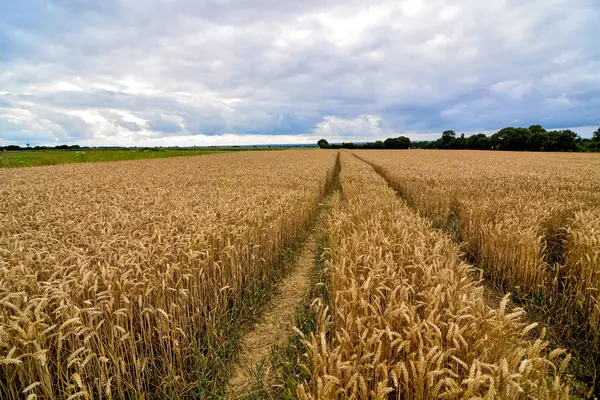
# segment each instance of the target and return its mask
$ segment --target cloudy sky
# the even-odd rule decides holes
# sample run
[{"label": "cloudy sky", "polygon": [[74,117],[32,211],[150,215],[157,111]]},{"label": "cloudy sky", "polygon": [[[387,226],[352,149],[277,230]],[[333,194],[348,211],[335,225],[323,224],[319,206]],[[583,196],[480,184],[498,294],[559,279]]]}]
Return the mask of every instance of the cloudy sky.
[{"label": "cloudy sky", "polygon": [[324,136],[330,140],[375,140],[402,133],[416,140],[432,138],[447,128],[460,132],[491,131],[508,125],[525,126],[538,122],[548,128],[575,128],[584,138],[600,125],[600,47],[597,42],[600,5],[597,0],[399,0],[395,1],[311,0],[1,0],[0,5],[0,144],[179,145],[205,145],[271,143],[311,143]]}]

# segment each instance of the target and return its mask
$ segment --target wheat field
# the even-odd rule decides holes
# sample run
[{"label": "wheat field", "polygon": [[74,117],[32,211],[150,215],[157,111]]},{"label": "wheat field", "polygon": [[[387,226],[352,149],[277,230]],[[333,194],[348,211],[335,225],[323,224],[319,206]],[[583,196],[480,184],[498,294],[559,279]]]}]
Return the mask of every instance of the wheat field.
[{"label": "wheat field", "polygon": [[447,237],[431,228],[426,221],[397,199],[396,194],[369,165],[346,153],[342,157],[340,180],[345,201],[335,207],[330,220],[328,234],[331,304],[321,304],[317,332],[308,339],[308,368],[313,374],[298,390],[299,397],[304,399],[365,398],[383,399],[540,398],[568,398],[570,384],[564,376],[569,360],[560,349],[549,351],[535,324],[527,324],[522,318],[523,310],[508,307],[509,296],[502,299],[498,308],[492,308],[485,302],[482,285],[471,278],[472,268],[460,260],[458,246]]},{"label": "wheat field", "polygon": [[[600,157],[583,154],[539,154],[460,151],[369,151],[291,150],[287,151],[230,153],[208,156],[0,170],[0,399],[20,399],[223,398],[242,337],[260,318],[279,283],[286,279],[287,260],[301,247],[316,218],[324,218],[323,250],[315,255],[316,280],[305,301],[308,312],[291,351],[275,348],[291,373],[259,398],[350,399],[564,399],[593,390],[600,331],[600,272]],[[333,202],[328,214],[321,209],[326,198]],[[281,396],[283,386],[294,388]],[[589,369],[583,380],[578,371]]]},{"label": "wheat field", "polygon": [[135,394],[153,397],[178,397],[197,393],[199,387],[216,385],[219,353],[228,352],[229,341],[219,329],[223,320],[232,320],[252,306],[254,293],[277,272],[280,252],[303,231],[322,196],[336,159],[333,153],[305,152],[250,153],[176,159],[51,167],[0,171],[0,399],[37,398],[127,398]]},{"label": "wheat field", "polygon": [[462,151],[433,152],[409,151],[399,157],[396,152],[357,152],[361,158],[372,164],[415,209],[461,241],[468,256],[482,268],[488,281],[503,290],[512,292],[556,327],[561,340],[567,341],[585,360],[581,374],[587,374],[593,385],[598,377],[594,366],[600,362],[600,226],[600,157],[595,154],[550,154]]}]

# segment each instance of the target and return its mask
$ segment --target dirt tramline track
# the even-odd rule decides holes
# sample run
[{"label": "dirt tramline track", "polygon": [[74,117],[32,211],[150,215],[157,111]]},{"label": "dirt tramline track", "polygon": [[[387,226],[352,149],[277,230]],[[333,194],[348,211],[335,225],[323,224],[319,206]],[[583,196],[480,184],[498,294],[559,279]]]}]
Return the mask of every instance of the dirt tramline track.
[{"label": "dirt tramline track", "polygon": [[303,242],[297,256],[293,260],[290,267],[290,273],[283,277],[277,287],[277,292],[271,301],[272,306],[266,310],[265,314],[255,326],[241,340],[241,352],[232,372],[228,387],[228,398],[233,399],[247,395],[256,389],[255,384],[256,369],[260,369],[264,379],[269,382],[274,382],[276,378],[276,371],[272,370],[268,358],[274,346],[281,346],[285,344],[293,333],[293,324],[297,308],[308,291],[317,253],[318,243],[322,235],[327,216],[327,211],[331,198],[327,197],[321,206],[314,223]]}]

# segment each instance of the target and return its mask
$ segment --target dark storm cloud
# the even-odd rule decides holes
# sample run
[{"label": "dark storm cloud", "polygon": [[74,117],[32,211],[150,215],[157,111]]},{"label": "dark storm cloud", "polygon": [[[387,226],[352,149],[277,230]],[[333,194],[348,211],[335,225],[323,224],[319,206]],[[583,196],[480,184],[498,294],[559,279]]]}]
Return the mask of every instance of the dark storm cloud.
[{"label": "dark storm cloud", "polygon": [[0,138],[13,141],[32,136],[48,142],[65,140],[99,144],[130,143],[149,137],[188,140],[209,136],[208,143],[229,132],[228,141],[253,142],[251,135],[284,135],[312,141],[314,136],[357,139],[384,138],[395,132],[477,131],[538,122],[550,128],[600,125],[600,49],[595,42],[600,6],[593,0],[537,0],[529,1],[503,0],[489,4],[475,0],[404,0],[399,2],[234,0],[228,1],[88,0],[27,0],[0,2]]}]

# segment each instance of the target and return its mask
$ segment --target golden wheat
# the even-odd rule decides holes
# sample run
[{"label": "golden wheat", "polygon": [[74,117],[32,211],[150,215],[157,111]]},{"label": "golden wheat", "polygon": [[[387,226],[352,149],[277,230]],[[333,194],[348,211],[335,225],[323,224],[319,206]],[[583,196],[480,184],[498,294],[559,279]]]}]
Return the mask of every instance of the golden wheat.
[{"label": "golden wheat", "polygon": [[[433,152],[424,151],[390,152],[364,151],[355,154],[373,165],[419,212],[434,221],[435,225],[454,232],[458,240],[464,241],[466,253],[483,268],[489,281],[515,293],[553,322],[561,339],[585,359],[582,374],[594,375],[593,365],[600,361],[600,211],[600,157],[596,154],[549,154],[461,151]],[[600,372],[596,372],[597,377],[590,376],[592,385],[600,376]]]},{"label": "golden wheat", "polygon": [[336,204],[329,222],[328,234],[330,287],[330,304],[321,304],[317,332],[308,339],[307,368],[312,376],[298,388],[298,395],[305,399],[349,398],[354,399],[423,399],[494,398],[505,399],[528,398],[568,398],[570,385],[565,373],[570,358],[561,350],[549,351],[543,339],[532,334],[537,324],[525,324],[522,309],[509,309],[507,295],[495,310],[484,301],[483,288],[471,278],[472,269],[460,259],[459,247],[400,202],[394,192],[372,168],[347,153],[343,153],[340,178],[344,201]]},{"label": "golden wheat", "polygon": [[[389,152],[361,152],[360,156],[372,164],[423,213],[443,223],[453,213],[462,238],[468,243],[470,250],[483,260],[495,280],[534,293],[554,278],[554,264],[564,265],[560,236],[571,226],[575,212],[589,211],[593,214],[587,219],[595,221],[600,201],[600,157],[594,154],[547,154],[482,152],[468,151],[438,152],[411,151],[400,154]],[[586,236],[598,238],[598,231],[589,229]],[[588,281],[589,286],[596,287],[599,283]],[[591,255],[589,251],[578,256]]]},{"label": "golden wheat", "polygon": [[308,151],[285,152],[251,152],[192,158],[0,170],[0,398],[126,398],[131,395],[174,397],[192,393],[200,385],[198,371],[206,370],[207,353],[227,353],[229,342],[220,336],[227,334],[217,329],[223,320],[234,320],[252,300],[252,294],[277,271],[280,252],[305,229],[322,196],[335,161],[335,153]]}]

